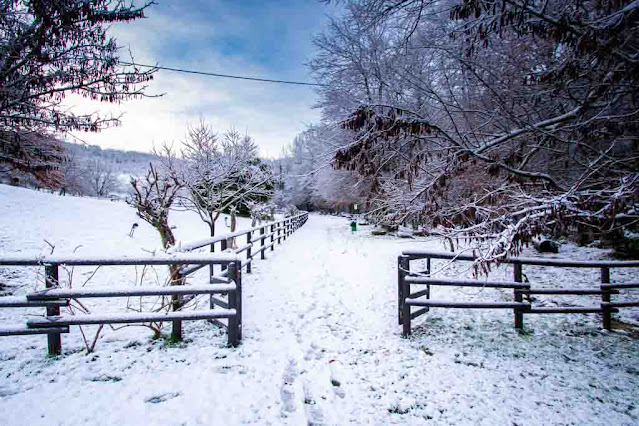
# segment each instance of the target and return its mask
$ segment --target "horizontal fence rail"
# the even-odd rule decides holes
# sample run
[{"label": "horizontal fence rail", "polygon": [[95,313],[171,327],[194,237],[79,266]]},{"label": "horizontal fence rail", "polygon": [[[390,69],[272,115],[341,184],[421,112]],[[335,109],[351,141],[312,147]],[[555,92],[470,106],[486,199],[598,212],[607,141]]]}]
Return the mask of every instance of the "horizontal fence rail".
[{"label": "horizontal fence rail", "polygon": [[[183,253],[207,247],[213,253],[217,249],[223,252],[229,250],[229,244],[244,244],[231,250],[237,255],[244,253],[242,267],[248,274],[252,273],[252,263],[258,253],[262,260],[266,259],[266,253],[268,249],[274,250],[276,243],[280,244],[308,220],[308,212],[303,212],[297,215],[261,225],[238,231],[182,244],[180,249]],[[223,273],[226,268],[222,266],[220,273],[216,273],[212,265],[209,271],[211,282],[217,282],[224,281]],[[183,267],[182,273],[192,273],[207,265],[201,264],[190,264]]]},{"label": "horizontal fence rail", "polygon": [[84,266],[116,266],[149,265],[167,265],[189,263],[224,264],[236,261],[237,257],[234,253],[205,254],[201,253],[174,253],[172,254],[163,254],[148,256],[129,256],[109,257],[87,256],[35,256],[31,257],[25,256],[4,256],[0,257],[0,266],[30,266],[53,265]]},{"label": "horizontal fence rail", "polygon": [[[639,261],[579,261],[564,259],[524,258],[520,257],[501,260],[502,263],[513,265],[513,281],[474,280],[431,277],[432,259],[475,262],[477,258],[471,255],[421,250],[405,250],[398,258],[398,321],[402,328],[402,333],[405,337],[411,334],[411,321],[428,312],[430,308],[495,309],[512,309],[514,313],[514,324],[517,329],[523,329],[524,314],[559,314],[598,313],[602,315],[603,328],[610,330],[612,326],[612,314],[622,308],[639,306],[639,302],[631,301],[611,301],[611,296],[619,294],[620,289],[639,289],[639,283],[610,283],[610,268],[639,268]],[[531,288],[531,284],[523,282],[523,265],[544,266],[548,267],[593,268],[600,270],[601,279],[598,287],[586,288]],[[495,288],[513,290],[513,302],[469,302],[431,299],[431,286]],[[600,297],[599,303],[593,306],[571,307],[536,307],[531,304],[529,295],[559,295],[596,296]],[[426,270],[420,271],[410,269],[412,260],[426,260]],[[413,292],[411,285],[423,286],[421,290]],[[412,307],[420,308],[413,312]],[[525,296],[530,301],[524,302]]]},{"label": "horizontal fence rail", "polygon": [[[0,336],[47,334],[49,355],[59,355],[61,351],[61,334],[68,333],[70,326],[102,324],[115,324],[161,322],[172,322],[171,338],[179,341],[182,337],[182,321],[193,320],[206,320],[227,329],[229,346],[238,346],[242,337],[242,268],[250,274],[253,258],[258,252],[264,260],[267,248],[273,249],[307,221],[309,214],[305,212],[298,215],[244,230],[201,240],[181,246],[181,250],[150,256],[112,256],[45,255],[39,256],[13,255],[0,257],[0,266],[45,266],[45,289],[22,296],[0,297],[0,308],[46,308],[46,316],[29,319],[25,325],[0,326]],[[178,265],[179,269],[170,286],[152,286],[121,288],[59,288],[59,266],[124,266],[128,265]],[[111,314],[91,314],[73,315],[61,314],[60,308],[69,306],[71,301],[88,298],[147,297],[150,296],[170,296],[170,311]],[[184,296],[209,295],[210,305],[208,310],[182,310]],[[209,285],[172,285],[184,282],[184,278],[207,265],[210,269]],[[207,246],[211,247],[209,253],[197,253],[191,251]],[[246,236],[244,245],[236,247],[234,239]],[[220,245],[220,252],[215,252],[215,243]],[[221,272],[214,272],[217,264]]]}]

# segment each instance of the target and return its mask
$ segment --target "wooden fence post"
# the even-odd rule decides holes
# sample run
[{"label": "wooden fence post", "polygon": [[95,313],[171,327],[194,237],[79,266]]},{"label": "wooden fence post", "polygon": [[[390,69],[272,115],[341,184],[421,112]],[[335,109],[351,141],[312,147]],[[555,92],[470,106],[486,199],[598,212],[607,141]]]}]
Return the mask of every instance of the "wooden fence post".
[{"label": "wooden fence post", "polygon": [[[177,342],[182,340],[182,320],[173,320],[172,322],[171,341]],[[182,296],[178,295],[171,295],[171,310],[174,312],[178,311],[182,306]],[[171,285],[182,285],[182,278],[183,278],[179,272],[179,265],[175,265],[178,272],[176,272],[174,277],[171,277]]]},{"label": "wooden fence post", "polygon": [[403,314],[403,310],[405,298],[403,291],[404,284],[405,278],[409,269],[409,257],[400,255],[398,258],[398,324],[402,325]]},{"label": "wooden fence post", "polygon": [[[410,306],[406,303],[406,300],[410,294],[410,283],[403,279],[401,285],[402,311],[401,309],[402,332],[402,336],[406,337],[411,334],[411,310]],[[405,269],[409,271],[409,260],[407,256],[406,260]]]},{"label": "wooden fence post", "polygon": [[[523,329],[523,312],[518,308],[514,308],[514,323],[516,329]],[[514,270],[514,281],[519,283],[523,282],[522,265],[518,262],[513,262]],[[523,302],[522,294],[519,289],[514,288],[514,296],[515,302]]]},{"label": "wooden fence post", "polygon": [[[57,287],[59,284],[59,266],[55,264],[45,266],[45,284],[46,288]],[[61,335],[58,333],[51,333],[47,335],[48,345],[48,352],[49,356],[56,356],[61,354]],[[60,308],[57,306],[46,307],[46,316],[55,316],[60,315]]]},{"label": "wooden fence post", "polygon": [[[247,250],[247,273],[251,274],[252,260],[252,251],[250,246]],[[251,244],[252,238],[252,231],[247,232],[247,244]]]},{"label": "wooden fence post", "polygon": [[229,273],[229,279],[235,282],[236,288],[234,291],[229,292],[228,299],[229,309],[236,309],[236,315],[228,318],[228,345],[234,347],[238,346],[242,338],[242,296],[241,261],[236,261],[228,265]]},{"label": "wooden fence post", "polygon": [[261,257],[260,257],[263,261],[265,258],[265,251],[263,248],[265,244],[265,238],[262,236],[265,234],[265,230],[266,224],[264,227],[260,228],[261,242]]},{"label": "wooden fence post", "polygon": [[[213,278],[215,275],[215,264],[213,263],[212,262],[209,266],[209,281],[212,285],[213,283]],[[211,253],[214,253],[215,251],[215,243],[211,243]]]},{"label": "wooden fence post", "polygon": [[[221,252],[224,252],[226,249],[227,251],[227,240],[225,239],[224,238],[221,242]],[[221,271],[225,271],[227,269],[227,265],[226,264],[222,264],[221,267]]]},{"label": "wooden fence post", "polygon": [[281,240],[282,238],[281,234],[283,234],[282,230],[282,224],[281,222],[278,224],[277,233],[278,244],[281,244]]},{"label": "wooden fence post", "polygon": [[271,233],[271,251],[274,251],[274,235],[275,225],[271,225],[270,233]]},{"label": "wooden fence post", "polygon": [[[611,330],[612,326],[612,318],[610,306],[602,304],[602,311],[603,327],[607,330]],[[601,284],[610,284],[610,269],[607,267],[601,267]],[[602,292],[602,302],[609,302],[611,301],[609,288],[601,288]]]}]

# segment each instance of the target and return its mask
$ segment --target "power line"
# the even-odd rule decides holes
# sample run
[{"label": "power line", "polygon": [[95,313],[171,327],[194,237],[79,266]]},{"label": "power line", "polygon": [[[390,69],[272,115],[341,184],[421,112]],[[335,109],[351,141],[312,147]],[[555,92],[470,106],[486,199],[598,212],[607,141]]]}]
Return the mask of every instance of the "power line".
[{"label": "power line", "polygon": [[135,66],[151,68],[191,74],[203,75],[216,77],[236,79],[263,82],[310,86],[323,86],[322,84],[305,82],[261,78],[232,75],[201,71],[191,70],[169,67],[150,65],[120,61],[121,64]]}]

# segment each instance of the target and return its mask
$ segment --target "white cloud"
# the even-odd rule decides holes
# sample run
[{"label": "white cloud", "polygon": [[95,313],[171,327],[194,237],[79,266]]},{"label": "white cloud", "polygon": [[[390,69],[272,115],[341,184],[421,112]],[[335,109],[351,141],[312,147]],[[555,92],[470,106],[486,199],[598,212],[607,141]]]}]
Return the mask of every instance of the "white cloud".
[{"label": "white cloud", "polygon": [[[159,71],[149,85],[149,94],[166,93],[163,97],[128,101],[119,105],[94,103],[75,97],[69,99],[68,104],[75,107],[74,111],[110,111],[116,114],[124,113],[120,127],[105,130],[98,134],[80,133],[76,135],[91,144],[97,144],[103,147],[143,151],[149,151],[154,143],[177,141],[183,138],[188,123],[193,124],[202,119],[212,124],[222,132],[231,127],[247,132],[257,141],[263,156],[272,157],[279,155],[283,147],[291,142],[295,135],[305,129],[305,125],[319,119],[319,112],[310,108],[316,99],[312,87],[270,84]],[[225,32],[239,32],[251,27],[251,22],[244,16],[231,16],[223,21],[224,25],[216,25],[203,18],[172,16],[173,7],[169,7],[162,13],[149,12],[149,19],[116,26],[112,30],[121,45],[129,44],[137,62],[155,64],[230,74],[274,78],[309,78],[299,56],[300,42],[295,42],[298,53],[292,58],[278,57],[279,61],[299,61],[288,64],[275,63],[276,67],[256,64],[243,50],[220,53],[219,42],[207,46],[208,41],[225,37]],[[269,68],[284,69],[281,75],[273,75]],[[297,21],[291,31],[303,24]],[[259,32],[249,37],[260,37]]]}]

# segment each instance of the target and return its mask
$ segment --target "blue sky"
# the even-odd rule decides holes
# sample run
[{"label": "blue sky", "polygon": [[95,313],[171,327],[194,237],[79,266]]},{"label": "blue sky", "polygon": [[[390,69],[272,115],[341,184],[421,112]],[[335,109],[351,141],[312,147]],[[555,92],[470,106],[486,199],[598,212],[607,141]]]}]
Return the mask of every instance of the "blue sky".
[{"label": "blue sky", "polygon": [[[321,31],[327,22],[326,15],[335,12],[336,8],[314,0],[259,1],[199,0],[160,0],[146,11],[147,19],[113,26],[111,33],[121,45],[129,46],[137,62],[220,73],[267,78],[312,81],[305,64],[313,55],[312,37]],[[308,124],[319,119],[319,111],[311,109],[317,98],[312,87],[269,84],[191,75],[160,71],[149,85],[149,94],[166,93],[160,98],[129,101],[110,110],[116,114],[123,114],[121,127],[104,131],[98,135],[78,134],[86,142],[104,147],[145,151],[163,142],[176,142],[183,138],[188,124],[196,124],[202,119],[222,131],[232,127],[252,135],[260,147],[262,155],[273,158]],[[87,106],[86,102],[78,101],[76,108],[109,109],[105,104]]]}]

